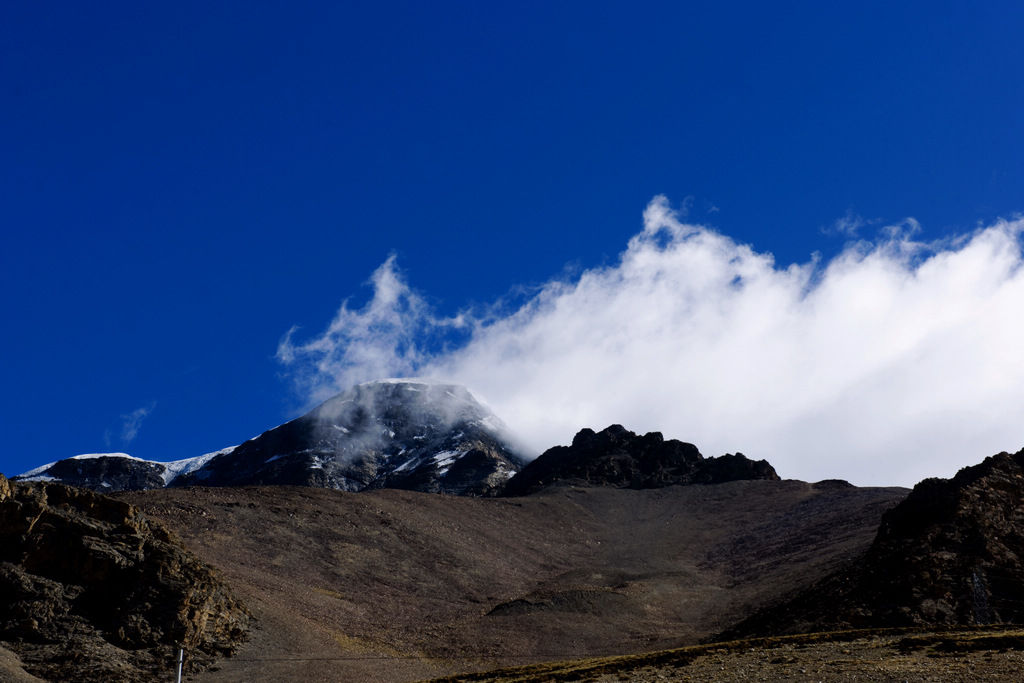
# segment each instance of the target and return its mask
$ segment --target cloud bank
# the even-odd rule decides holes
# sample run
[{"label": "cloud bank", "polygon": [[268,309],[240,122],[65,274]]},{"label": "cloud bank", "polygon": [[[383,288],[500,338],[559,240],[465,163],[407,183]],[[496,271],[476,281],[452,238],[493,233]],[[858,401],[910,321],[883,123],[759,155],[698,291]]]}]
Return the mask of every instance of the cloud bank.
[{"label": "cloud bank", "polygon": [[[318,401],[355,383],[381,377],[416,374],[461,382],[483,397],[536,454],[553,445],[568,443],[577,429],[619,423],[636,432],[653,431],[695,443],[706,456],[738,451],[769,460],[783,477],[805,479],[844,478],[861,485],[910,485],[927,476],[948,476],[992,453],[1024,447],[1024,280],[1021,243],[1024,220],[1001,221],[950,241],[925,243],[914,239],[920,228],[911,220],[883,229],[878,240],[851,242],[835,259],[785,266],[704,226],[686,223],[664,197],[655,197],[644,213],[644,230],[631,239],[615,265],[588,270],[571,280],[553,280],[513,311],[496,304],[489,313],[440,319],[404,280],[391,257],[373,274],[373,299],[358,311],[343,304],[327,331],[303,343],[294,343],[294,329],[281,342],[277,355],[306,396]],[[462,336],[447,346],[438,341],[454,330]]]}]

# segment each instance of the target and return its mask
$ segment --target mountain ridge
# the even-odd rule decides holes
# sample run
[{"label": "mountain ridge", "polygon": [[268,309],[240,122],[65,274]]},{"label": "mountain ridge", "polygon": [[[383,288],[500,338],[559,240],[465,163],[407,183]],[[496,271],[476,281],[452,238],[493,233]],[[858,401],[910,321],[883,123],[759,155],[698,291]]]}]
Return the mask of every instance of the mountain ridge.
[{"label": "mountain ridge", "polygon": [[384,488],[352,492],[292,486],[166,488],[113,494],[173,529],[201,559],[220,570],[259,624],[238,660],[220,660],[221,672],[197,675],[198,683],[241,683],[272,668],[278,678],[353,678],[370,681],[400,681],[516,663],[527,657],[556,659],[642,652],[750,635],[764,636],[861,627],[927,629],[1024,621],[1018,596],[1024,592],[1024,451],[995,455],[947,480],[927,479],[913,489],[856,487],[837,479],[811,483],[779,479],[773,470],[720,483],[670,482],[664,477],[704,463],[757,465],[744,457],[703,458],[694,446],[613,426],[599,432],[583,429],[568,447],[595,457],[567,458],[562,479],[544,482],[526,495],[494,497],[438,496],[416,491]]},{"label": "mountain ridge", "polygon": [[555,485],[655,488],[678,484],[715,483],[736,479],[779,479],[768,462],[750,460],[740,453],[706,458],[691,444],[665,439],[658,431],[639,436],[616,424],[598,432],[584,427],[568,446],[555,446],[529,462],[511,445],[515,440],[500,419],[462,385],[412,378],[367,381],[331,398],[304,415],[269,430],[241,444],[193,458],[164,463],[144,460],[122,453],[81,455],[57,461],[16,476],[12,480],[54,481],[105,492],[192,486],[298,485],[353,491],[393,488],[469,496],[522,495]]},{"label": "mountain ridge", "polygon": [[380,488],[397,488],[463,495],[488,495],[497,491],[526,461],[510,444],[514,441],[504,424],[465,387],[450,383],[411,378],[368,381],[331,398],[304,415],[269,430],[241,444],[198,457],[164,463],[139,459],[125,454],[93,454],[63,459],[16,476],[12,480],[56,481],[100,491],[140,490],[191,485],[310,485],[351,491]]}]

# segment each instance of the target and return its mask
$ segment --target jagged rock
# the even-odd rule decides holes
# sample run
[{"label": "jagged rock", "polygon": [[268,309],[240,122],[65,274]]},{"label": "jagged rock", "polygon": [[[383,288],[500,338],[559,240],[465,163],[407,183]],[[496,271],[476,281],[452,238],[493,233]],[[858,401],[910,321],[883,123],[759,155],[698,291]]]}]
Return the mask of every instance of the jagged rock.
[{"label": "jagged rock", "polygon": [[187,648],[191,668],[206,666],[213,658],[230,654],[243,640],[251,618],[245,608],[234,598],[219,574],[185,549],[165,527],[146,518],[134,506],[91,492],[53,483],[11,483],[0,474],[0,643],[19,655],[27,672],[48,680],[102,681],[149,681],[167,673],[177,645]]},{"label": "jagged rock", "polygon": [[665,440],[659,431],[640,436],[618,425],[613,425],[598,433],[584,428],[574,438],[571,446],[555,446],[529,464],[509,482],[502,494],[508,496],[525,495],[549,486],[608,487],[646,489],[683,484],[712,484],[745,479],[779,480],[777,473],[766,461],[753,461],[740,454],[704,458],[694,445],[676,440]]},{"label": "jagged rock", "polygon": [[761,612],[724,634],[722,638],[783,634],[851,628],[974,625],[1024,622],[1024,450],[1014,454],[1001,453],[960,471],[953,479],[927,479],[916,485],[904,501],[884,515],[875,540],[863,556],[784,603]]}]

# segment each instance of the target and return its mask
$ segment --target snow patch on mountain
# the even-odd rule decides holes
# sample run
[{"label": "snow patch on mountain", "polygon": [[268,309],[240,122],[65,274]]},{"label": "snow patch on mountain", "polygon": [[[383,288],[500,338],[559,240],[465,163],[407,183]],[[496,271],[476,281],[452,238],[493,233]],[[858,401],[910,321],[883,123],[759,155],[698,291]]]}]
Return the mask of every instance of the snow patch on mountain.
[{"label": "snow patch on mountain", "polygon": [[157,464],[163,464],[167,469],[163,475],[165,486],[169,485],[173,481],[179,476],[197,471],[213,459],[220,456],[229,454],[235,450],[238,446],[233,446],[192,458]]},{"label": "snow patch on mountain", "polygon": [[[56,478],[44,475],[44,473],[61,461],[54,461],[28,471],[16,476],[19,481],[59,481]],[[117,452],[115,453],[97,453],[83,454],[72,456],[67,459],[74,460],[88,460],[108,457],[121,458],[142,462],[151,462],[130,455],[125,453]]]},{"label": "snow patch on mountain", "polygon": [[[200,469],[214,458],[231,452],[238,446],[234,446],[200,456],[167,462],[148,460],[120,452],[110,453],[95,453],[76,455],[63,460],[51,462],[18,475],[14,478],[21,481],[65,482],[65,479],[48,473],[59,463],[63,463],[70,460],[79,461],[97,460],[107,458],[125,460],[152,467],[159,473],[165,487],[181,475],[190,473]],[[110,489],[114,486],[105,480],[98,485],[104,489]]]}]

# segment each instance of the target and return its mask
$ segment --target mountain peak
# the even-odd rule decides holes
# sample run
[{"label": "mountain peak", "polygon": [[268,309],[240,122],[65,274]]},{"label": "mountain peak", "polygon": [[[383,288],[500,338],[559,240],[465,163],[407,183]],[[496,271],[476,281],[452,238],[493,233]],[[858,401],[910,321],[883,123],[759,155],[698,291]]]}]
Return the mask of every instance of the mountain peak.
[{"label": "mountain peak", "polygon": [[[401,411],[408,411],[408,417],[421,420],[433,425],[445,425],[462,419],[475,420],[488,420],[495,429],[505,430],[504,424],[471,392],[461,384],[416,378],[375,380],[357,385],[327,400],[311,412],[318,420],[335,423],[358,420],[360,411],[370,418],[384,422],[395,419]],[[340,425],[350,429],[352,425]]]},{"label": "mountain peak", "polygon": [[524,463],[511,447],[504,424],[465,387],[459,384],[414,378],[395,378],[362,383],[334,396],[301,417],[256,437],[195,471],[179,476],[172,485],[239,485],[282,484],[309,485],[352,491],[380,488],[398,488],[465,495],[488,495],[498,490]]}]

